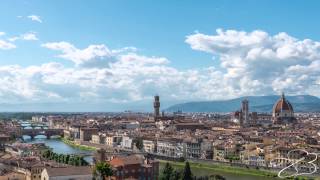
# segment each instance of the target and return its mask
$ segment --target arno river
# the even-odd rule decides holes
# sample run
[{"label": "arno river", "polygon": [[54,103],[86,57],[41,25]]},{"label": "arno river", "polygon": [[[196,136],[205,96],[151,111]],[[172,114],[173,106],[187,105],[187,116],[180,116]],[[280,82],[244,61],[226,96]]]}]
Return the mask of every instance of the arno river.
[{"label": "arno river", "polygon": [[[46,137],[41,135],[38,136],[36,136],[32,141],[29,136],[24,137],[25,142],[28,143],[44,143],[51,148],[54,152],[64,154],[76,154],[85,153],[85,154],[92,153],[93,155],[93,152],[91,151],[82,150],[77,148],[75,148],[61,141],[62,140],[51,138],[53,139],[46,139]],[[84,158],[86,161],[91,163],[92,161],[92,156],[88,156]]]},{"label": "arno river", "polygon": [[[44,143],[51,148],[54,152],[64,154],[81,154],[85,153],[86,154],[90,153],[93,154],[93,151],[88,151],[75,148],[65,143],[58,139],[55,139],[54,137],[50,139],[46,139],[46,136],[42,135],[37,135],[32,141],[29,136],[24,136],[23,138],[26,143]],[[30,124],[27,122],[23,122],[20,124],[26,128],[31,128]],[[84,158],[87,162],[91,163],[92,161],[92,156],[88,156]]]}]

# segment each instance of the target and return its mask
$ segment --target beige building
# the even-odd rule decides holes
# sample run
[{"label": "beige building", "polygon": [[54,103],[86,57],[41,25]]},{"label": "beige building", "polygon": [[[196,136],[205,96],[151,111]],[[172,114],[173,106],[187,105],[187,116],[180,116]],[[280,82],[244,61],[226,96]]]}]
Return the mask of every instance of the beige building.
[{"label": "beige building", "polygon": [[91,141],[92,137],[92,135],[93,135],[98,133],[98,129],[96,128],[81,128],[80,131],[80,140],[83,141]]},{"label": "beige building", "polygon": [[0,180],[26,180],[27,178],[25,174],[16,172],[8,172],[6,173],[5,173],[1,175],[0,176]]},{"label": "beige building", "polygon": [[115,135],[109,134],[109,135],[107,134],[105,138],[105,144],[110,147],[120,147],[121,145],[122,139],[122,135]]},{"label": "beige building", "polygon": [[145,152],[154,153],[155,149],[155,142],[150,140],[143,140],[143,148]]},{"label": "beige building", "polygon": [[97,133],[96,135],[92,135],[92,137],[91,142],[97,144],[101,143],[100,142],[100,137]]},{"label": "beige building", "polygon": [[31,179],[34,180],[41,180],[41,174],[44,168],[44,165],[41,163],[37,163],[39,164],[36,164],[31,167]]}]

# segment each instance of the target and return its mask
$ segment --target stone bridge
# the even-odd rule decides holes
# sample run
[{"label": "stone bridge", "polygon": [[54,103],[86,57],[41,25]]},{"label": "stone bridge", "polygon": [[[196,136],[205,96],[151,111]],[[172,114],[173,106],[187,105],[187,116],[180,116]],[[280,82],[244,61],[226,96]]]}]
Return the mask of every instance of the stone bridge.
[{"label": "stone bridge", "polygon": [[58,136],[56,135],[63,137],[64,133],[63,129],[21,129],[21,136],[26,135],[31,137],[32,140],[35,136],[40,135],[45,135],[49,140],[51,136]]}]

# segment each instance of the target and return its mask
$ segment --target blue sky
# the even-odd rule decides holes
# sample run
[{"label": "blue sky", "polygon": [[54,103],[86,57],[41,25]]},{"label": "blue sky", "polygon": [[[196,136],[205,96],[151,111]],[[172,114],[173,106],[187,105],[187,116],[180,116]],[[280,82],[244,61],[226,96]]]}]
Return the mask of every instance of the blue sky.
[{"label": "blue sky", "polygon": [[[319,96],[316,90],[320,82],[319,73],[311,71],[318,66],[320,30],[318,22],[320,1],[274,1],[248,1],[244,0],[234,1],[223,0],[217,1],[148,1],[144,0],[134,1],[115,0],[87,1],[46,1],[10,0],[1,2],[0,11],[0,40],[0,66],[2,70],[2,87],[0,91],[1,103],[15,105],[34,104],[46,105],[40,110],[60,110],[51,107],[55,104],[70,104],[66,111],[79,110],[85,111],[104,110],[101,106],[113,111],[129,109],[138,110],[149,110],[153,94],[158,94],[162,97],[164,106],[184,101],[224,99],[247,95],[259,95],[276,94],[283,91],[293,94],[309,94]],[[271,54],[268,50],[278,53],[284,48],[291,47],[285,51],[290,54]],[[260,55],[248,58],[249,52],[256,52]],[[7,45],[14,45],[9,48],[1,48],[1,41]],[[64,72],[64,81],[60,80],[59,73]],[[12,82],[20,82],[24,83],[13,86]],[[296,73],[304,70],[310,74]],[[88,106],[78,107],[79,102]],[[243,41],[233,42],[244,37]],[[19,86],[15,91],[9,89]],[[222,29],[220,35],[216,29]],[[313,42],[304,42],[308,38]],[[283,31],[287,36],[280,35]],[[247,34],[242,36],[241,31]],[[127,74],[121,71],[132,72]],[[94,46],[86,50],[90,45]],[[294,52],[300,52],[293,56]],[[37,110],[37,106],[31,110]],[[88,77],[88,73],[93,77]]]}]

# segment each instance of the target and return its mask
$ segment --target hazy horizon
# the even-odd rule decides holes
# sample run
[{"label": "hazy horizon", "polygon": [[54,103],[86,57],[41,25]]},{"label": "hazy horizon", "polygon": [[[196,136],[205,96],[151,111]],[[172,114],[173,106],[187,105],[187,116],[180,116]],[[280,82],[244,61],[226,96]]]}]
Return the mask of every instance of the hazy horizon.
[{"label": "hazy horizon", "polygon": [[[58,112],[75,113],[79,112],[80,113],[86,112],[91,113],[89,112],[98,113],[100,112],[105,113],[115,113],[127,111],[137,112],[152,113],[153,111],[153,100],[148,101],[150,102],[140,104],[135,102],[136,103],[127,103],[129,104],[118,103],[117,106],[114,106],[112,110],[108,104],[84,104],[78,105],[80,104],[60,103],[41,103],[19,104],[0,104],[0,113],[23,112],[44,112],[53,113]],[[244,98],[249,97],[258,97],[281,96],[279,95],[263,95],[261,96],[242,96],[234,98],[221,100],[217,100],[195,101],[187,101],[189,100],[178,102],[173,102],[169,103],[160,99],[161,103],[161,110],[165,110],[170,107],[174,105],[192,102],[200,102],[223,101],[227,101],[231,100]],[[284,95],[289,98],[299,96],[312,96],[310,95]],[[313,96],[317,98],[319,97]],[[239,106],[240,108],[240,103]]]}]

